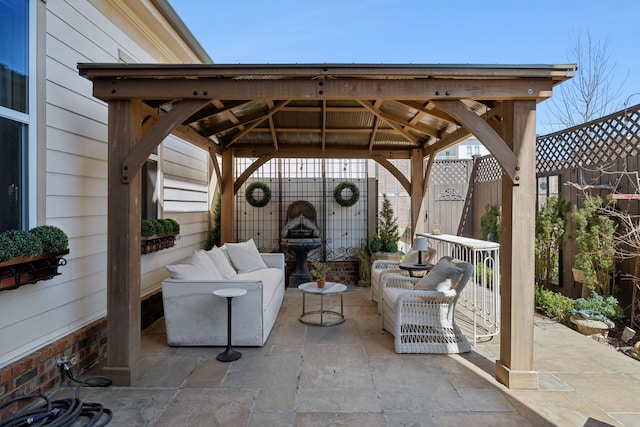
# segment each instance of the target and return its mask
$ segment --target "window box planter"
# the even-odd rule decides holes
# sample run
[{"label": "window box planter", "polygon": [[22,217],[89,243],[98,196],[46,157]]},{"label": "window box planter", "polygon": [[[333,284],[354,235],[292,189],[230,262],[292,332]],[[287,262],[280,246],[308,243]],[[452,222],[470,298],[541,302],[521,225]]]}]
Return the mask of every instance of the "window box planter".
[{"label": "window box planter", "polygon": [[57,267],[66,265],[67,261],[63,257],[69,253],[68,249],[62,252],[56,253],[47,252],[33,257],[16,257],[0,263],[0,290],[4,290],[15,289],[26,284],[32,284],[42,280],[48,280],[60,274]]},{"label": "window box planter", "polygon": [[146,254],[173,247],[177,238],[177,233],[165,233],[167,234],[156,235],[145,237],[141,237],[141,253]]}]

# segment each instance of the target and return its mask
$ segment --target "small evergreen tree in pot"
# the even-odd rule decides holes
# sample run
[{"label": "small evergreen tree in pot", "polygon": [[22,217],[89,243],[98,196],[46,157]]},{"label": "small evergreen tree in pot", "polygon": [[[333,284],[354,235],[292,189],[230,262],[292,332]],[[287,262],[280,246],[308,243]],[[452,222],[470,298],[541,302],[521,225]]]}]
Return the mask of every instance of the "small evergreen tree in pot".
[{"label": "small evergreen tree in pot", "polygon": [[[383,203],[379,214],[377,226],[377,235],[380,245],[379,251],[387,252],[398,252],[398,240],[400,239],[399,230],[397,219],[394,215],[394,211],[391,202],[387,197],[386,194],[383,194]],[[375,237],[371,244],[377,248],[377,244]],[[374,247],[370,247],[374,253],[378,251],[374,251]]]}]

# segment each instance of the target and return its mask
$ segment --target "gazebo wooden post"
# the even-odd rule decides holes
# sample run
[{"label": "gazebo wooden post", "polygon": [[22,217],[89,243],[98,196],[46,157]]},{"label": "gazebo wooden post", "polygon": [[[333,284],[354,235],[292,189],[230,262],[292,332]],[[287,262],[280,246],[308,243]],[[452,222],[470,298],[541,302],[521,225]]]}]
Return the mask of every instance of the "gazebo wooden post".
[{"label": "gazebo wooden post", "polygon": [[129,385],[136,376],[137,364],[140,354],[140,272],[141,254],[140,250],[141,198],[141,173],[132,170],[127,183],[123,183],[123,162],[141,135],[141,102],[137,100],[114,100],[109,102],[108,117],[108,230],[107,315],[107,362],[104,373],[112,379],[114,385]]},{"label": "gazebo wooden post", "polygon": [[412,238],[417,233],[424,231],[423,223],[419,221],[420,212],[424,195],[423,189],[424,171],[424,158],[421,150],[416,149],[412,150],[411,159],[411,190],[410,194],[411,208],[411,226]]},{"label": "gazebo wooden post", "polygon": [[538,373],[534,371],[533,364],[534,269],[535,211],[535,156],[536,146],[535,123],[535,101],[508,101],[504,103],[503,140],[512,149],[518,160],[514,182],[505,175],[503,179],[502,194],[501,265],[501,305],[500,358],[496,363],[496,378],[511,389],[538,389]]},{"label": "gazebo wooden post", "polygon": [[232,150],[226,150],[222,155],[222,169],[221,196],[221,243],[232,242],[235,240],[235,209],[234,198],[235,194],[234,189],[234,156]]}]

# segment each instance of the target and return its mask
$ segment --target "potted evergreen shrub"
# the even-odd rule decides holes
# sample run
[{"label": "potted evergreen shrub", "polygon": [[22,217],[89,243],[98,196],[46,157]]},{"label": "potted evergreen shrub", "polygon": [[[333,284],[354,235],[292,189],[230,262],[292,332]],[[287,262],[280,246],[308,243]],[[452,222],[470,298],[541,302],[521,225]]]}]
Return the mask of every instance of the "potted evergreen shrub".
[{"label": "potted evergreen shrub", "polygon": [[401,259],[403,253],[398,251],[398,242],[400,238],[399,229],[392,205],[386,194],[383,194],[383,203],[379,213],[377,224],[377,232],[372,239],[370,245],[370,249],[376,259]]}]

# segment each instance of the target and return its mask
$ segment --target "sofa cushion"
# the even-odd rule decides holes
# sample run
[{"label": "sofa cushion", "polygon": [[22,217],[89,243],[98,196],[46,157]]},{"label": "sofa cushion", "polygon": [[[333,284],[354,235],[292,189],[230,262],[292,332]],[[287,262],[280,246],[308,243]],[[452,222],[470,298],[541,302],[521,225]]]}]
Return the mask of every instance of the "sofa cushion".
[{"label": "sofa cushion", "polygon": [[230,263],[227,257],[221,249],[215,246],[210,250],[205,252],[212,261],[216,267],[220,274],[223,279],[231,279],[235,277],[237,273]]},{"label": "sofa cushion", "polygon": [[453,264],[447,258],[441,258],[430,271],[417,282],[414,288],[417,289],[437,291],[444,292],[451,289],[452,284],[456,282],[463,271],[462,269]]},{"label": "sofa cushion", "polygon": [[263,310],[268,306],[272,299],[276,294],[276,288],[279,286],[283,286],[284,280],[284,270],[277,268],[267,268],[265,269],[257,270],[245,273],[239,273],[233,280],[261,281],[263,285]]},{"label": "sofa cushion", "polygon": [[233,264],[239,273],[244,273],[267,268],[252,238],[248,241],[240,243],[225,243],[229,255]]},{"label": "sofa cushion", "polygon": [[170,273],[172,278],[183,280],[219,280],[223,278],[209,257],[201,250],[196,250],[184,264],[168,265],[167,269]]}]

